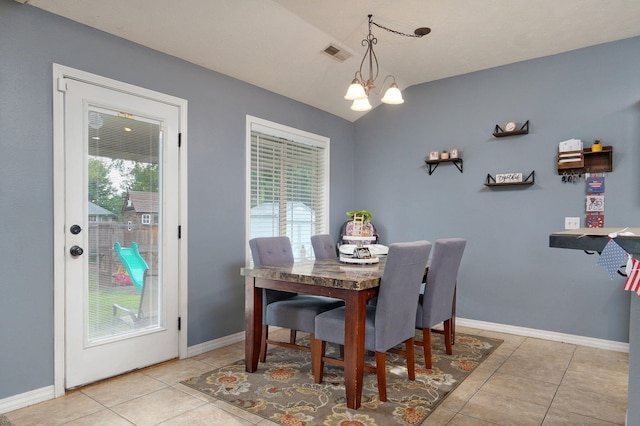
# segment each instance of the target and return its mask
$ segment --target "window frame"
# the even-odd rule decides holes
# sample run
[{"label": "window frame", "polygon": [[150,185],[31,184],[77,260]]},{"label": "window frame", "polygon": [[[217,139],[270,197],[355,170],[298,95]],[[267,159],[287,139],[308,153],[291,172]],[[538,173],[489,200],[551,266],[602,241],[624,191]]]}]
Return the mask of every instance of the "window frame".
[{"label": "window frame", "polygon": [[145,214],[141,214],[141,224],[144,225],[151,225],[153,224],[152,219],[152,215],[148,213],[143,213]]},{"label": "window frame", "polygon": [[[245,212],[245,261],[246,265],[251,265],[251,254],[248,242],[251,231],[251,200],[252,148],[252,131],[256,131],[267,134],[271,136],[284,138],[293,141],[297,143],[320,147],[323,149],[324,167],[324,175],[322,178],[322,186],[321,190],[323,202],[322,205],[324,219],[316,229],[316,233],[328,233],[330,228],[329,220],[330,210],[329,195],[330,197],[330,138],[273,122],[252,116],[246,115],[245,176],[245,197],[246,201]],[[312,251],[309,242],[309,247],[305,249],[308,256]],[[298,255],[294,252],[294,256]]]}]

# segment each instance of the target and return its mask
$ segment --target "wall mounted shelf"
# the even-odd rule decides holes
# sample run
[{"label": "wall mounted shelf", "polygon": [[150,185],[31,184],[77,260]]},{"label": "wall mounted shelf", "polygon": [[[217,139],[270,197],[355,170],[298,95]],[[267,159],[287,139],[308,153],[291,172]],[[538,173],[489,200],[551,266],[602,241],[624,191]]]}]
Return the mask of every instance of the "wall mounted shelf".
[{"label": "wall mounted shelf", "polygon": [[496,124],[493,136],[496,137],[504,137],[511,136],[529,134],[529,119],[521,127],[521,128],[516,130],[510,131],[506,131]]},{"label": "wall mounted shelf", "polygon": [[[593,152],[590,148],[586,148],[581,151],[559,152],[557,167],[558,174],[585,173],[591,173],[612,172],[613,150],[612,146],[604,146],[602,151]],[[566,155],[574,152],[576,156],[575,161],[566,161],[560,162],[562,155]]]},{"label": "wall mounted shelf", "polygon": [[429,175],[433,173],[440,163],[453,163],[462,174],[463,170],[463,162],[462,158],[448,158],[450,159],[429,160],[425,160]]},{"label": "wall mounted shelf", "polygon": [[484,185],[488,187],[492,187],[519,186],[527,186],[535,184],[535,171],[533,171],[521,182],[511,182],[497,183],[495,179],[491,174],[487,174],[486,181]]}]

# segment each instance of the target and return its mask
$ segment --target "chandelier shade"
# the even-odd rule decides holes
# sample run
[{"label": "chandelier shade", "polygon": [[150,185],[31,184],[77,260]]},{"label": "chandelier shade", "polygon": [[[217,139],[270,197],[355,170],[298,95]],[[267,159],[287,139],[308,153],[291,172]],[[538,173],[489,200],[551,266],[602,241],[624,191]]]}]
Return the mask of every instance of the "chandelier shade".
[{"label": "chandelier shade", "polygon": [[394,81],[390,86],[385,93],[384,97],[380,101],[387,104],[395,105],[404,103],[401,92],[398,87]]},{"label": "chandelier shade", "polygon": [[352,110],[361,112],[370,110],[372,107],[367,97],[366,97],[359,99],[355,99],[351,107]]},{"label": "chandelier shade", "polygon": [[395,81],[395,77],[391,75],[385,77],[379,91],[375,91],[376,87],[375,82],[378,76],[379,68],[377,57],[374,51],[374,45],[377,44],[377,39],[372,33],[372,25],[375,25],[390,32],[409,37],[421,37],[429,33],[431,29],[423,28],[416,30],[414,35],[410,35],[386,28],[374,22],[370,13],[368,16],[369,31],[367,37],[363,39],[361,44],[366,47],[366,50],[358,71],[356,71],[355,76],[348,88],[344,98],[345,99],[353,102],[351,109],[357,111],[367,111],[372,108],[368,98],[371,94],[380,95],[385,87],[387,80],[391,79],[391,83],[387,89],[381,101],[386,104],[397,105],[404,103],[401,91]]},{"label": "chandelier shade", "polygon": [[364,87],[358,80],[356,77],[352,82],[348,89],[344,99],[348,100],[352,100],[363,99],[367,97]]}]

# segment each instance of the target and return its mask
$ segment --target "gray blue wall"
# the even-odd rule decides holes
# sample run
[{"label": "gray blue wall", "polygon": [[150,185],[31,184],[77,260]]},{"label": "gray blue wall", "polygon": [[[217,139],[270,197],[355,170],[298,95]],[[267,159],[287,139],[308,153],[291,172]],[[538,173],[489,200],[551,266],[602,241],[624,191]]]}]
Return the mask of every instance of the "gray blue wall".
[{"label": "gray blue wall", "polygon": [[[605,227],[640,226],[640,37],[419,85],[404,91],[405,103],[398,107],[381,107],[356,122],[356,207],[372,210],[376,224],[387,241],[458,236],[469,239],[459,280],[458,313],[460,317],[617,341],[628,342],[629,293],[621,290],[623,279],[619,276],[611,282],[605,270],[595,265],[597,258],[578,251],[548,248],[548,234],[564,229],[564,216],[585,216],[585,184],[563,184],[557,173],[555,159],[560,141],[580,137],[589,147],[595,138],[614,148],[613,172],[605,176]],[[441,164],[430,177],[422,162],[429,151],[459,147],[465,165],[462,174],[451,164]],[[522,172],[526,175],[536,170],[534,186],[491,188],[483,186],[487,173]],[[530,121],[529,135],[493,138],[495,124],[503,125],[507,120]]]},{"label": "gray blue wall", "polygon": [[[291,100],[10,0],[0,0],[0,228],[0,283],[0,399],[53,385],[52,83],[51,66],[56,63],[187,99],[189,143],[189,346],[195,345],[238,332],[243,328],[243,290],[239,269],[244,263],[244,171],[245,115],[249,114],[331,138],[331,229],[336,235],[347,210],[367,208],[375,214],[375,222],[386,242],[462,235],[470,240],[460,278],[458,311],[460,317],[625,342],[628,338],[628,295],[620,290],[621,279],[610,282],[592,258],[578,252],[548,248],[548,234],[563,227],[565,216],[584,216],[584,186],[562,184],[553,167],[558,142],[567,138],[600,139],[614,147],[614,172],[606,177],[606,225],[633,225],[640,206],[638,157],[640,129],[640,38],[632,39],[421,85],[404,90],[406,103],[399,107],[381,106],[353,124]],[[490,190],[482,186],[487,173],[536,170],[536,184],[525,189]],[[463,174],[447,163],[429,177],[422,161],[429,150],[459,147],[465,162]],[[531,121],[531,134],[515,138],[493,139],[493,127],[510,119]]]},{"label": "gray blue wall", "polygon": [[0,399],[53,384],[53,264],[52,63],[57,63],[188,100],[189,234],[189,346],[195,345],[242,331],[244,324],[244,283],[239,273],[245,254],[244,218],[245,200],[245,118],[248,114],[331,138],[331,223],[341,222],[351,205],[353,173],[353,123],[286,98],[126,41],[10,0],[0,0],[0,218],[0,272]]}]

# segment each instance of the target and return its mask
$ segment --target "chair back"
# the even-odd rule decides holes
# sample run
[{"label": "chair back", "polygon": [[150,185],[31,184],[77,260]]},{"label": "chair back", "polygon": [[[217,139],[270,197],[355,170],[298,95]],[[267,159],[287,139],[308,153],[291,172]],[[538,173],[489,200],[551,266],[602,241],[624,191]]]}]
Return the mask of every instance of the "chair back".
[{"label": "chair back", "polygon": [[274,237],[262,237],[251,239],[249,242],[254,266],[273,266],[294,264],[294,257],[290,239],[286,236],[276,236]]},{"label": "chair back", "polygon": [[156,325],[159,320],[159,305],[158,307],[159,298],[158,275],[150,275],[147,270],[144,277],[144,283],[139,306],[138,317],[139,320],[146,319],[148,323],[147,325]]},{"label": "chair back", "polygon": [[[273,237],[260,237],[252,239],[249,241],[253,262],[255,267],[264,266],[293,265],[294,261],[293,251],[289,237],[285,236],[277,236]],[[264,289],[264,306],[275,301],[290,298],[297,294],[293,293]]]},{"label": "chair back", "polygon": [[336,258],[337,256],[336,246],[331,235],[329,234],[318,234],[311,237],[311,241],[315,257],[318,260]]},{"label": "chair back", "polygon": [[418,310],[415,324],[421,328],[427,328],[451,318],[455,288],[459,269],[466,244],[466,240],[461,238],[436,239],[433,250],[433,256],[430,264],[421,305]]},{"label": "chair back", "polygon": [[428,240],[404,243],[396,243],[390,245],[378,294],[375,315],[375,351],[384,352],[398,344],[414,336],[415,332],[415,312],[417,308],[421,284],[432,246]]}]

